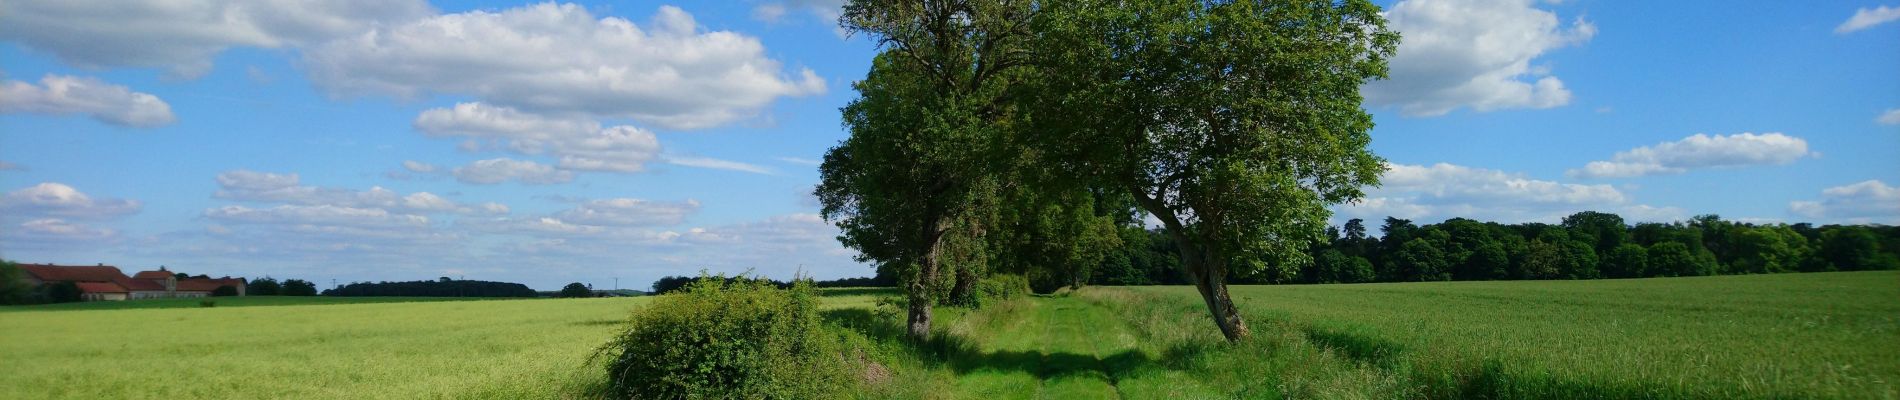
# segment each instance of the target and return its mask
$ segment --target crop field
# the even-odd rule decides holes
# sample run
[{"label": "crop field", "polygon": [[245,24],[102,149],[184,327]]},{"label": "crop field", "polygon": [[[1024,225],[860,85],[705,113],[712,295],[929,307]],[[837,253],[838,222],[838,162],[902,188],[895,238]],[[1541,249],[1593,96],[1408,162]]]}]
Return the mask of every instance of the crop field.
[{"label": "crop field", "polygon": [[326,297],[312,296],[304,297],[282,296],[247,296],[239,297],[157,299],[133,301],[79,302],[24,306],[0,307],[0,312],[39,311],[96,310],[166,308],[204,308],[204,302],[211,302],[214,307],[233,307],[358,304],[448,301],[467,301],[492,300],[487,298],[443,297]]},{"label": "crop field", "polygon": [[603,298],[599,299],[414,302],[263,307],[136,309],[0,313],[0,398],[542,398],[584,393],[604,378],[581,363],[644,298]]},{"label": "crop field", "polygon": [[[1595,281],[1473,282],[1234,287],[1234,294],[1254,331],[1254,339],[1233,346],[1222,342],[1190,287],[1099,287],[991,304],[979,310],[938,308],[939,340],[919,346],[898,340],[902,315],[876,301],[889,290],[829,289],[823,313],[833,325],[867,338],[865,352],[876,364],[858,398],[1378,398],[1537,397],[1667,398],[1900,398],[1900,272],[1859,272]],[[585,361],[646,298],[413,302],[198,308],[82,309],[0,312],[0,398],[588,398],[603,383],[603,373]]]}]

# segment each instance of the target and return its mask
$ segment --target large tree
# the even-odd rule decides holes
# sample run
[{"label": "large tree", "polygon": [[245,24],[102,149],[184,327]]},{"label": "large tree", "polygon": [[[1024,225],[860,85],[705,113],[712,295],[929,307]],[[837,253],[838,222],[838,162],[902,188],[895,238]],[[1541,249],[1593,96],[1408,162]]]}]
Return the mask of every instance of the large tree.
[{"label": "large tree", "polygon": [[970,235],[984,231],[980,199],[996,186],[993,164],[1013,113],[1007,94],[1018,78],[1031,36],[1027,28],[1034,9],[1031,1],[985,0],[920,0],[898,1],[856,0],[846,4],[839,22],[850,33],[867,35],[882,47],[867,77],[854,85],[861,96],[843,109],[844,123],[852,135],[826,154],[817,191],[826,218],[841,227],[843,244],[858,250],[863,260],[879,263],[881,269],[898,271],[906,280],[908,334],[914,339],[925,339],[929,333],[931,305],[945,292],[943,272],[958,270],[941,266],[947,235],[957,228]]},{"label": "large tree", "polygon": [[1318,240],[1330,214],[1326,206],[1360,198],[1363,186],[1375,184],[1385,164],[1367,149],[1373,118],[1362,108],[1359,88],[1370,79],[1383,78],[1399,37],[1387,29],[1378,7],[1364,0],[1222,1],[1182,0],[1083,0],[1042,4],[1035,28],[1041,41],[1036,59],[1042,71],[1029,95],[1035,103],[1032,122],[1042,150],[1067,164],[1071,172],[1131,193],[1138,206],[1159,221],[1178,244],[1183,266],[1225,337],[1237,341],[1250,334],[1226,289],[1227,277],[1291,268],[1306,261],[1305,247]]}]

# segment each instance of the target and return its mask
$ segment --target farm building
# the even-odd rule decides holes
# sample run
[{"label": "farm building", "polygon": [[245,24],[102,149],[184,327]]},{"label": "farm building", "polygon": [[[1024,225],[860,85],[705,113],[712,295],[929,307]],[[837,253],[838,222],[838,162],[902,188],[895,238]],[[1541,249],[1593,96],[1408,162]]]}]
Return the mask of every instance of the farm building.
[{"label": "farm building", "polygon": [[161,267],[158,271],[144,271],[128,277],[116,267],[103,265],[89,266],[67,266],[36,264],[19,264],[20,269],[24,272],[27,283],[35,286],[48,283],[71,282],[81,291],[81,299],[88,301],[114,301],[134,299],[208,297],[221,286],[232,286],[239,296],[245,295],[246,281],[242,278],[178,278],[176,274]]}]

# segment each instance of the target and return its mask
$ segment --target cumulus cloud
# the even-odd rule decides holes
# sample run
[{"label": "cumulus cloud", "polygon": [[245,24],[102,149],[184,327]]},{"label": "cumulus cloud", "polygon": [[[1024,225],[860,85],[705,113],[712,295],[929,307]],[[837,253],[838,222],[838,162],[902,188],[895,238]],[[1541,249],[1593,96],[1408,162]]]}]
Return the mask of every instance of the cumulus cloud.
[{"label": "cumulus cloud", "polygon": [[434,94],[471,95],[485,103],[547,114],[575,113],[598,117],[622,117],[670,129],[690,129],[716,126],[754,115],[778,97],[811,95],[825,92],[825,81],[808,68],[787,74],[779,62],[768,57],[759,40],[731,31],[705,31],[690,14],[676,7],[662,6],[644,27],[617,17],[596,17],[579,5],[543,3],[496,12],[478,11],[434,16],[395,26],[375,28],[362,34],[314,47],[304,52],[304,62],[317,85],[336,95],[381,94],[413,99]]},{"label": "cumulus cloud", "polygon": [[12,216],[50,216],[68,218],[99,219],[123,216],[138,212],[143,204],[134,200],[94,198],[68,185],[55,182],[45,182],[36,185],[8,192],[4,197],[0,197],[0,209]]},{"label": "cumulus cloud", "polygon": [[641,225],[656,226],[675,225],[683,222],[687,216],[697,212],[701,206],[698,201],[690,199],[683,202],[655,202],[641,199],[613,198],[586,201],[572,209],[555,214],[559,219],[587,225],[608,226],[630,226]]},{"label": "cumulus cloud", "polygon": [[1387,12],[1389,26],[1405,37],[1390,65],[1390,79],[1369,83],[1364,90],[1369,103],[1398,106],[1402,113],[1412,116],[1438,116],[1466,106],[1480,112],[1504,109],[1549,108],[1570,104],[1572,95],[1561,80],[1549,73],[1549,68],[1532,64],[1539,56],[1556,49],[1586,42],[1596,34],[1595,26],[1579,17],[1566,25],[1554,13],[1537,8],[1533,0],[1403,0]]},{"label": "cumulus cloud", "polygon": [[734,161],[702,157],[682,156],[665,156],[665,161],[670,164],[692,167],[735,171],[769,175],[774,173],[771,169],[758,165]]},{"label": "cumulus cloud", "polygon": [[47,74],[42,78],[39,85],[21,81],[0,81],[0,113],[27,113],[57,115],[81,114],[106,123],[130,127],[147,128],[167,125],[176,121],[169,104],[154,95],[133,91],[126,87],[107,83],[94,78]]},{"label": "cumulus cloud", "polygon": [[1697,169],[1789,164],[1811,154],[1804,139],[1777,133],[1742,133],[1731,135],[1716,135],[1696,134],[1680,140],[1641,147],[1617,153],[1609,161],[1592,161],[1582,168],[1567,171],[1566,175],[1575,178],[1615,178],[1682,173]]},{"label": "cumulus cloud", "polygon": [[1879,6],[1874,8],[1860,8],[1847,20],[1835,28],[1835,34],[1845,34],[1900,20],[1900,7]]},{"label": "cumulus cloud", "polygon": [[0,25],[0,38],[53,54],[69,64],[94,68],[121,67],[149,67],[165,69],[175,76],[198,77],[211,70],[214,56],[225,49],[235,47],[279,48],[312,44],[347,35],[354,35],[384,24],[418,18],[434,12],[423,0],[265,0],[220,0],[204,1],[128,0],[103,3],[59,0],[11,0],[0,3],[0,15],[6,15],[6,23]]},{"label": "cumulus cloud", "polygon": [[510,108],[493,106],[481,103],[461,103],[451,108],[438,108],[424,111],[413,122],[414,127],[429,136],[466,138],[472,141],[469,147],[477,150],[494,147],[525,155],[548,155],[557,158],[559,168],[575,170],[621,172],[637,172],[645,170],[645,164],[657,157],[661,147],[652,132],[629,126],[616,126],[604,128],[596,121],[582,116],[558,117],[527,113]]},{"label": "cumulus cloud", "polygon": [[1790,212],[1809,218],[1857,223],[1867,223],[1871,222],[1893,224],[1900,224],[1900,187],[1890,186],[1880,180],[1869,180],[1847,185],[1827,188],[1822,191],[1820,200],[1794,201],[1790,203]]},{"label": "cumulus cloud", "polygon": [[0,238],[11,244],[28,244],[43,245],[91,243],[115,240],[120,234],[113,229],[97,228],[56,218],[43,218],[23,222],[13,228],[0,233]]},{"label": "cumulus cloud", "polygon": [[431,213],[453,212],[462,213],[491,213],[499,208],[485,204],[471,205],[460,204],[429,192],[418,192],[405,195],[377,186],[364,190],[307,186],[301,184],[299,174],[286,174],[268,173],[244,170],[234,170],[219,174],[216,178],[220,188],[213,196],[220,199],[255,202],[313,206],[331,206],[343,208],[370,208],[408,212]]},{"label": "cumulus cloud", "polygon": [[544,185],[571,182],[574,178],[574,172],[555,169],[554,167],[533,162],[502,158],[475,161],[465,166],[453,169],[451,173],[460,182],[476,184],[495,184],[511,180],[526,184]]},{"label": "cumulus cloud", "polygon": [[1441,220],[1454,217],[1464,217],[1503,222],[1552,222],[1572,213],[1589,210],[1616,212],[1634,220],[1669,220],[1682,217],[1679,209],[1635,204],[1630,196],[1617,188],[1604,184],[1589,185],[1535,179],[1516,173],[1442,163],[1432,165],[1390,164],[1379,188],[1369,190],[1365,199],[1358,203],[1336,207],[1336,213],[1347,218],[1379,219],[1387,216],[1423,220]]},{"label": "cumulus cloud", "polygon": [[1876,122],[1883,125],[1900,125],[1900,108],[1894,108],[1886,111],[1876,118]]}]

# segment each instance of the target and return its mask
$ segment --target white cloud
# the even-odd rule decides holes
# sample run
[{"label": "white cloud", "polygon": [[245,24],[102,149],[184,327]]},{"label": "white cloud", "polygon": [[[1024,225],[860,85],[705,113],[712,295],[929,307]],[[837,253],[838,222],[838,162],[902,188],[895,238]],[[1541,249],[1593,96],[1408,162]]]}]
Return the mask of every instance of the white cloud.
[{"label": "white cloud", "polygon": [[774,159],[784,162],[794,164],[809,166],[817,166],[823,163],[817,160],[794,157],[777,157]]},{"label": "white cloud", "polygon": [[244,170],[222,172],[216,178],[220,188],[212,197],[223,199],[243,201],[313,206],[319,205],[346,208],[369,208],[409,212],[432,213],[448,212],[467,213],[488,213],[494,208],[483,205],[470,206],[459,204],[428,192],[418,192],[405,195],[377,186],[361,191],[351,189],[302,186],[298,174],[285,174],[267,173]]},{"label": "white cloud", "polygon": [[4,211],[11,216],[53,216],[71,218],[101,219],[122,216],[138,212],[143,205],[136,200],[113,199],[95,199],[70,186],[55,182],[45,182],[32,186],[12,191],[0,198],[0,211]]},{"label": "white cloud", "polygon": [[683,202],[656,202],[639,199],[621,198],[586,201],[572,209],[554,215],[561,220],[587,225],[606,226],[659,226],[676,225],[684,221],[687,216],[697,212],[701,205],[698,201],[689,199]]},{"label": "white cloud", "polygon": [[42,78],[39,85],[21,81],[0,81],[0,113],[28,113],[58,115],[69,114],[83,114],[102,122],[123,126],[145,128],[167,125],[176,121],[169,104],[154,95],[133,91],[126,87],[107,83],[94,78],[47,74]]},{"label": "white cloud", "polygon": [[[472,148],[501,147],[518,154],[537,155],[545,154],[558,158],[558,166],[563,169],[618,172],[637,172],[645,170],[645,164],[657,157],[660,147],[657,139],[651,132],[630,126],[601,127],[599,123],[585,117],[553,117],[522,112],[511,108],[493,106],[481,103],[461,103],[451,108],[440,108],[423,111],[414,122],[415,128],[430,136],[441,137],[464,137],[477,141]],[[479,141],[504,142],[494,146],[484,145]]]},{"label": "white cloud", "polygon": [[574,179],[574,173],[530,161],[497,158],[476,161],[462,167],[457,167],[451,172],[459,182],[478,184],[494,184],[512,180],[525,184],[554,184],[570,182]]},{"label": "white cloud", "polygon": [[1379,188],[1369,190],[1365,199],[1360,203],[1335,207],[1336,213],[1345,218],[1379,219],[1386,216],[1431,221],[1460,217],[1511,223],[1533,221],[1552,222],[1575,212],[1591,210],[1619,213],[1632,220],[1670,220],[1682,217],[1681,209],[1634,204],[1629,195],[1607,184],[1588,185],[1533,179],[1517,173],[1440,163],[1429,166],[1390,164]]},{"label": "white cloud", "polygon": [[1835,34],[1845,34],[1900,20],[1900,7],[1879,6],[1875,8],[1858,8],[1854,15],[1835,28]]},{"label": "white cloud", "polygon": [[1731,135],[1716,135],[1696,134],[1680,140],[1641,147],[1617,153],[1609,161],[1592,161],[1583,168],[1566,171],[1566,175],[1575,178],[1613,178],[1682,173],[1695,169],[1789,164],[1811,154],[1804,139],[1777,133],[1743,133]]},{"label": "white cloud", "polygon": [[428,174],[437,172],[437,167],[431,164],[410,160],[405,160],[402,164],[404,169],[411,172]]},{"label": "white cloud", "polygon": [[1795,201],[1790,203],[1790,211],[1798,215],[1810,218],[1861,223],[1874,222],[1892,224],[1900,224],[1900,187],[1890,186],[1879,180],[1868,180],[1848,185],[1827,188],[1822,191],[1822,199],[1817,201]]},{"label": "white cloud", "polygon": [[703,31],[690,14],[670,5],[661,7],[644,28],[627,20],[614,17],[598,18],[579,5],[543,3],[496,12],[478,11],[440,15],[331,42],[305,51],[305,63],[317,85],[337,95],[384,94],[409,98],[438,94],[472,95],[482,102],[544,114],[578,113],[596,117],[622,117],[673,129],[713,127],[751,116],[779,97],[823,94],[826,83],[808,68],[787,75],[779,62],[767,57],[764,46],[755,38],[728,31]]},{"label": "white cloud", "polygon": [[752,11],[752,17],[756,20],[769,23],[784,23],[793,12],[800,12],[811,17],[814,22],[831,26],[835,35],[845,37],[849,33],[837,24],[842,13],[843,0],[791,0],[789,1],[774,1],[761,3],[755,6]]},{"label": "white cloud", "polygon": [[40,244],[70,243],[82,243],[112,240],[118,237],[118,232],[112,229],[96,228],[55,218],[45,218],[26,221],[0,234],[7,242],[14,243],[24,242]]},{"label": "white cloud", "polygon": [[211,70],[214,55],[230,47],[279,48],[311,44],[337,37],[356,34],[382,24],[411,19],[434,13],[424,0],[223,0],[199,1],[139,0],[100,2],[57,0],[11,0],[0,3],[0,15],[6,15],[6,23],[0,25],[0,38],[51,53],[70,64],[94,68],[121,67],[159,67],[178,77],[198,77]]},{"label": "white cloud", "polygon": [[329,205],[281,205],[270,208],[253,208],[242,206],[225,206],[206,210],[203,214],[206,218],[232,224],[259,224],[313,226],[346,226],[362,228],[393,229],[418,229],[429,227],[429,218],[421,215],[392,213],[387,210],[376,208],[358,208]]},{"label": "white cloud", "polygon": [[1876,118],[1876,122],[1883,125],[1900,125],[1900,108],[1888,109],[1878,117]]},{"label": "white cloud", "polygon": [[770,169],[762,166],[741,162],[702,157],[680,156],[668,156],[664,158],[666,162],[671,164],[698,168],[717,169],[752,173],[770,175],[775,173]]},{"label": "white cloud", "polygon": [[1554,49],[1587,42],[1596,32],[1595,26],[1578,17],[1566,27],[1554,13],[1536,8],[1532,0],[1402,0],[1387,12],[1389,27],[1401,33],[1404,39],[1390,65],[1390,79],[1369,83],[1364,90],[1370,103],[1399,106],[1401,113],[1412,116],[1438,116],[1466,106],[1478,111],[1525,108],[1550,108],[1570,104],[1572,95],[1560,79],[1550,74],[1547,67],[1531,65],[1536,58]]}]

